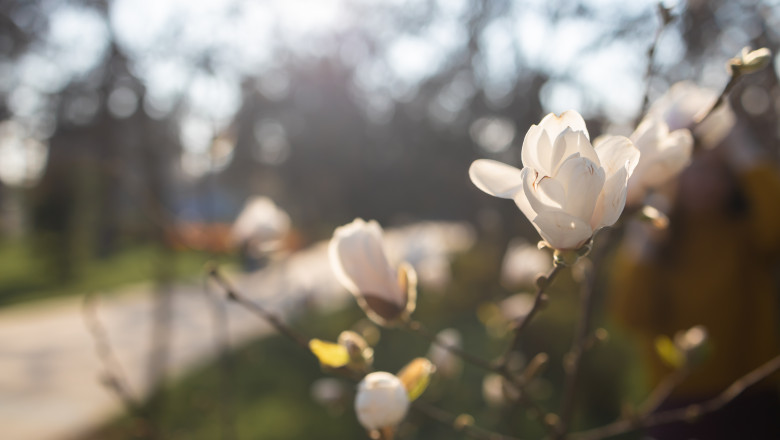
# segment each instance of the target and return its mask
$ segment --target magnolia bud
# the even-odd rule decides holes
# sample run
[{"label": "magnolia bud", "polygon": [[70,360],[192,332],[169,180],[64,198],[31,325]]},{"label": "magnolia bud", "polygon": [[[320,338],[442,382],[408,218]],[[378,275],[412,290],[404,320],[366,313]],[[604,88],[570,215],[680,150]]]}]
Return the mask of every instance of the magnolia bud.
[{"label": "magnolia bud", "polygon": [[389,326],[406,320],[416,307],[416,273],[408,263],[402,263],[397,270],[392,268],[389,263],[383,247],[382,228],[376,221],[366,222],[359,218],[351,223],[336,229],[329,245],[329,257],[334,273],[343,286],[352,293],[369,318],[380,325]]},{"label": "magnolia bud", "polygon": [[733,74],[745,74],[758,71],[766,67],[771,62],[771,51],[767,48],[762,48],[752,51],[746,46],[742,51],[740,56],[730,59],[728,63],[728,67]]},{"label": "magnolia bud", "polygon": [[355,409],[358,419],[362,426],[368,430],[374,430],[396,426],[405,416],[409,406],[409,402],[406,389],[399,378],[389,372],[374,372],[367,375],[359,384],[355,402]]}]

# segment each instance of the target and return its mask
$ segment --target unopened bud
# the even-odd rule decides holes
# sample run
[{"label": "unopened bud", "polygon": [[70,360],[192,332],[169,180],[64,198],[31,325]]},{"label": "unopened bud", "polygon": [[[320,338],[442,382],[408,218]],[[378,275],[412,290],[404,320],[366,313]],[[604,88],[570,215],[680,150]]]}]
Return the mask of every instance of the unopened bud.
[{"label": "unopened bud", "polygon": [[371,365],[373,362],[373,357],[374,353],[372,348],[368,344],[364,338],[357,333],[352,331],[343,331],[338,338],[338,344],[345,347],[350,357],[350,366],[357,368],[364,368]]},{"label": "unopened bud", "polygon": [[395,426],[401,422],[405,416],[409,406],[409,401],[406,390],[399,378],[389,372],[375,372],[369,374],[360,382],[355,400],[355,409],[358,420],[364,428],[370,431]]},{"label": "unopened bud", "polygon": [[466,414],[461,414],[457,416],[453,423],[454,428],[459,431],[467,427],[474,426],[475,421],[472,415]]},{"label": "unopened bud", "polygon": [[767,48],[762,48],[751,51],[749,47],[743,48],[740,56],[733,58],[728,61],[727,67],[733,75],[737,75],[751,73],[758,71],[766,67],[771,62],[771,51]]},{"label": "unopened bud", "polygon": [[663,213],[656,208],[649,205],[647,205],[642,208],[639,219],[646,221],[650,223],[657,229],[666,229],[669,224],[669,218]]},{"label": "unopened bud", "polygon": [[413,401],[419,397],[425,390],[430,382],[431,377],[436,370],[432,362],[425,358],[416,358],[404,367],[397,375],[407,392],[408,400]]}]

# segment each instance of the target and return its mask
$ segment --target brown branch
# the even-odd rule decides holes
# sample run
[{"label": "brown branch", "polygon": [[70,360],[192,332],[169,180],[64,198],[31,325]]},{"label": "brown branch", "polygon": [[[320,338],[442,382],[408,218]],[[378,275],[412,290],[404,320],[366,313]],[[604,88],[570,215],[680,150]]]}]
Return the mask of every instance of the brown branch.
[{"label": "brown branch", "polygon": [[82,315],[86,326],[92,338],[95,345],[95,351],[104,369],[102,380],[101,382],[114,392],[130,413],[136,414],[140,406],[129,386],[121,364],[116,357],[114,353],[106,331],[99,319],[97,312],[97,300],[95,295],[90,293],[85,295],[82,310]]},{"label": "brown branch", "polygon": [[409,330],[423,337],[433,344],[445,350],[467,362],[475,366],[491,372],[502,373],[495,364],[485,359],[479,357],[467,352],[459,347],[445,343],[439,339],[436,334],[431,333],[420,321],[409,321],[405,327]]},{"label": "brown branch", "polygon": [[707,112],[696,121],[694,121],[694,125],[700,124],[715,112],[725,101],[726,97],[737,83],[739,79],[742,75],[734,73],[733,72],[726,85],[716,100]]},{"label": "brown branch", "polygon": [[599,440],[639,430],[678,422],[689,421],[706,414],[714,412],[719,410],[727,405],[746,390],[776,372],[780,370],[780,355],[779,355],[737,380],[719,395],[702,403],[689,405],[681,408],[643,415],[638,418],[620,420],[598,428],[573,434],[569,437],[573,440]]},{"label": "brown branch", "polygon": [[[560,416],[560,422],[557,427],[555,438],[565,438],[572,420],[576,399],[576,394],[580,373],[582,357],[587,348],[590,324],[593,313],[593,299],[596,281],[596,275],[593,270],[586,270],[586,281],[581,288],[581,302],[579,323],[576,328],[571,348],[564,358],[564,369],[565,373],[564,386]],[[604,252],[594,259],[600,260]]]},{"label": "brown branch", "polygon": [[222,440],[229,440],[238,438],[236,427],[235,403],[233,396],[234,385],[233,376],[233,358],[231,354],[229,340],[228,317],[222,301],[215,297],[208,284],[208,278],[203,278],[203,291],[212,313],[212,325],[215,345],[218,353],[220,406],[219,410],[221,422]]},{"label": "brown branch", "polygon": [[672,22],[674,17],[671,15],[670,11],[659,2],[657,6],[658,14],[661,18],[661,22],[655,33],[651,44],[647,51],[647,66],[644,79],[645,79],[645,88],[639,114],[635,122],[635,127],[641,120],[648,107],[649,99],[650,85],[653,73],[653,63],[655,54],[660,37],[668,25]]},{"label": "brown branch", "polygon": [[216,264],[210,264],[207,268],[207,272],[210,278],[216,282],[225,292],[228,299],[237,303],[264,320],[274,328],[277,332],[286,337],[309,353],[309,339],[300,334],[284,322],[278,316],[267,310],[258,304],[250,300],[237,291],[234,287],[221,273]]},{"label": "brown branch", "polygon": [[684,367],[674,371],[658,384],[645,401],[640,405],[639,412],[642,415],[648,415],[654,413],[668,398],[672,393],[688,376],[690,370]]},{"label": "brown branch", "polygon": [[[591,323],[594,312],[595,297],[598,283],[597,269],[609,252],[618,241],[622,234],[622,222],[609,229],[603,230],[600,235],[600,244],[590,255],[590,265],[585,268],[585,280],[582,285],[580,299],[580,315],[569,352],[565,355],[564,362],[565,377],[560,416],[560,420],[553,438],[565,439],[570,429],[575,407],[577,389],[580,377],[581,364],[583,356],[591,346]],[[659,3],[659,11],[665,26],[670,20],[667,10]]]},{"label": "brown branch", "polygon": [[96,296],[90,293],[85,295],[82,310],[82,315],[85,325],[93,340],[96,354],[104,369],[101,375],[100,382],[115,394],[130,415],[141,423],[142,430],[134,430],[139,438],[156,439],[157,428],[155,422],[146,413],[130,387],[121,364],[115,355],[107,333],[100,320],[97,311]]},{"label": "brown branch", "polygon": [[504,372],[507,368],[511,353],[519,348],[523,331],[527,326],[539,310],[542,304],[545,291],[555,278],[564,266],[556,264],[548,275],[539,278],[537,281],[538,286],[531,309],[515,328],[512,341],[498,362],[498,369]]}]

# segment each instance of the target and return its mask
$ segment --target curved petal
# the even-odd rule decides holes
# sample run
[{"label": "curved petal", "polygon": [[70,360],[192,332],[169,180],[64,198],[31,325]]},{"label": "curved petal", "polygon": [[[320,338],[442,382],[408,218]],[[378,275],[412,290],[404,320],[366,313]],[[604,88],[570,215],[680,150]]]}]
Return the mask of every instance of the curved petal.
[{"label": "curved petal", "polygon": [[[515,203],[524,215],[531,221],[537,216],[537,211],[532,207],[528,197],[526,194],[525,190],[520,190],[514,198]],[[526,167],[521,170],[524,184],[528,175],[534,176],[535,171],[533,169]]]},{"label": "curved petal", "polygon": [[329,257],[334,273],[343,286],[357,296],[372,295],[402,307],[406,306],[406,294],[402,292],[398,285],[395,271],[390,267],[383,248],[381,226],[375,221],[366,222],[358,218],[351,223],[337,228],[329,244]]},{"label": "curved petal", "polygon": [[553,248],[562,250],[571,249],[577,249],[583,244],[592,236],[593,232],[588,223],[579,218],[575,217],[563,212],[548,212],[540,213],[533,221],[542,238]]},{"label": "curved petal", "polygon": [[633,173],[634,169],[640,160],[640,152],[632,142],[627,138],[623,136],[604,136],[595,148],[596,152],[601,160],[601,165],[604,169],[608,179],[621,169],[625,168],[629,176]]},{"label": "curved petal", "polygon": [[[558,182],[548,176],[544,176],[529,167],[522,170],[523,176],[523,183],[522,200],[526,200],[531,212],[536,214],[547,211],[561,211],[561,206],[560,202],[564,198],[565,192]],[[522,211],[524,207],[517,201],[520,195],[514,199]],[[534,216],[526,214],[529,220],[533,220]]]},{"label": "curved petal", "polygon": [[693,147],[693,138],[688,129],[681,129],[673,132],[663,141],[658,152],[653,159],[647,165],[642,177],[642,181],[646,187],[655,187],[664,183],[677,174],[689,163]]},{"label": "curved petal", "polygon": [[[606,226],[610,226],[616,222],[625,207],[627,192],[628,171],[627,168],[621,168],[615,173],[607,178],[602,191],[598,198],[590,223],[594,231]],[[643,197],[643,188],[637,187],[636,198]]]},{"label": "curved petal", "polygon": [[543,164],[550,161],[545,158],[549,157],[551,146],[551,140],[541,127],[533,124],[529,129],[524,139],[521,151],[521,158],[524,167],[530,167],[543,172],[550,174],[552,170],[548,170]]},{"label": "curved petal", "polygon": [[668,136],[669,132],[668,126],[663,120],[650,116],[644,118],[637,128],[631,135],[629,139],[639,149],[643,159],[647,156],[658,150],[662,141]]},{"label": "curved petal", "polygon": [[657,143],[651,148],[646,148],[638,145],[642,150],[640,161],[628,181],[627,204],[633,204],[640,202],[648,189],[656,187],[664,183],[680,172],[689,162],[693,146],[693,137],[688,129],[680,129],[668,134],[663,138],[653,140]]},{"label": "curved petal", "polygon": [[575,132],[579,131],[583,133],[587,139],[590,139],[585,122],[581,115],[577,112],[573,110],[564,111],[559,117],[553,113],[547,114],[542,120],[539,125],[541,127],[547,132],[551,140],[556,139],[567,127]]},{"label": "curved petal", "polygon": [[598,166],[601,166],[599,157],[588,139],[582,132],[576,131],[576,132],[566,129],[556,139],[552,154],[551,161],[554,171],[552,176],[556,176],[561,165],[572,156],[577,155],[586,158],[594,163]]},{"label": "curved petal", "polygon": [[509,165],[496,161],[485,159],[480,159],[473,162],[469,169],[469,175],[471,180],[479,189],[488,194],[498,197],[512,199],[520,191],[522,191],[522,179],[521,170]]},{"label": "curved petal", "polygon": [[594,211],[595,205],[605,183],[605,171],[588,159],[583,157],[575,156],[568,159],[561,165],[556,177],[562,186],[566,194],[565,202],[562,207],[563,211],[584,221],[589,222]]}]

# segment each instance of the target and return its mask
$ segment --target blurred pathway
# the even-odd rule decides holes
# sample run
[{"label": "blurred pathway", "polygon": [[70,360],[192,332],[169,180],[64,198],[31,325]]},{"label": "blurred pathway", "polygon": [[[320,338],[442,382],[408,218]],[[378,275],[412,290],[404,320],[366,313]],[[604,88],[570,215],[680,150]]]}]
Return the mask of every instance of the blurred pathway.
[{"label": "blurred pathway", "polygon": [[[99,425],[122,410],[121,404],[113,393],[100,384],[99,375],[103,368],[96,355],[94,342],[85,325],[82,311],[83,296],[0,309],[0,439],[19,440],[61,440],[75,437]],[[320,309],[325,313],[348,304],[349,294],[340,287],[330,272],[326,243],[321,243],[255,273],[243,275],[228,275],[245,295],[285,317],[303,303]],[[154,303],[154,286],[137,285],[97,297],[97,313],[134,393],[145,396],[153,385],[146,377]],[[213,322],[213,304],[200,283],[182,283],[171,287],[172,305],[168,377],[174,377],[187,369],[211,359],[218,350]],[[385,234],[391,261],[408,260],[421,271],[421,283],[428,276],[433,283],[442,277],[443,260],[449,252],[462,250],[471,244],[471,231],[463,225],[424,223]],[[265,323],[237,305],[219,302],[227,310],[230,344],[236,346],[272,331]],[[219,294],[215,287],[211,285],[212,293]]]}]

